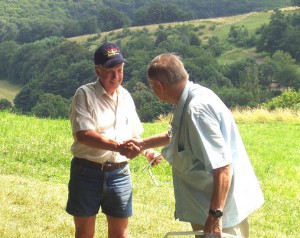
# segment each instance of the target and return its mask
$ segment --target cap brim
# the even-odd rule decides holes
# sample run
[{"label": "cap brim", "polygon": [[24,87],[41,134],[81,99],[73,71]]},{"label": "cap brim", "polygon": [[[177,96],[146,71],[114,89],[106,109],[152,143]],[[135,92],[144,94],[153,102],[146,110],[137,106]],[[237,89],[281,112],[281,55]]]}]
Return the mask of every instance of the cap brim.
[{"label": "cap brim", "polygon": [[122,58],[116,58],[109,60],[105,63],[102,65],[106,68],[111,68],[117,65],[117,64],[124,63],[128,63],[126,59]]}]

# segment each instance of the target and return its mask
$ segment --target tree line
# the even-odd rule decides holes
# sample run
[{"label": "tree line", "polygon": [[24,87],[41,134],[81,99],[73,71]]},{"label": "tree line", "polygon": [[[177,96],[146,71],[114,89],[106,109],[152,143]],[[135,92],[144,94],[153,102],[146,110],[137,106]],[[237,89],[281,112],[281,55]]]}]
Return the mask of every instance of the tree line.
[{"label": "tree line", "polygon": [[153,24],[209,18],[223,16],[235,15],[253,11],[259,11],[299,4],[298,0],[279,0],[275,1],[271,0],[212,0],[152,0],[148,1],[140,0],[105,0],[101,1],[91,0],[78,1],[80,0],[37,0],[33,1],[27,0],[0,0],[0,42],[13,40],[21,44],[33,42],[52,36],[62,36],[66,38],[81,35],[104,32],[125,27],[146,25]]},{"label": "tree line", "polygon": [[[265,102],[280,94],[282,88],[291,88],[296,90],[300,88],[299,57],[300,51],[289,52],[284,48],[280,48],[283,44],[279,44],[277,50],[273,48],[269,49],[267,42],[280,39],[280,42],[285,42],[284,36],[292,38],[292,31],[298,40],[290,41],[290,49],[299,49],[299,20],[300,14],[289,15],[285,16],[280,11],[276,11],[271,17],[270,23],[257,30],[254,42],[256,49],[270,52],[261,63],[251,58],[224,65],[219,65],[217,58],[224,50],[223,45],[218,38],[214,37],[203,43],[198,36],[205,26],[196,26],[189,24],[170,26],[160,25],[154,33],[150,33],[146,28],[135,31],[125,28],[121,31],[111,32],[110,38],[99,35],[101,42],[111,41],[121,45],[123,52],[129,63],[124,68],[124,86],[132,95],[135,101],[137,109],[143,122],[155,120],[159,115],[169,113],[171,106],[158,101],[150,90],[146,76],[147,66],[151,59],[157,55],[166,52],[174,52],[182,57],[189,74],[190,80],[213,89],[223,100],[228,107],[245,106],[253,107]],[[70,101],[76,89],[81,85],[96,80],[93,63],[93,51],[86,46],[67,40],[62,37],[50,37],[33,43],[21,44],[14,41],[7,41],[0,44],[0,78],[6,79],[12,83],[22,85],[22,91],[15,97],[14,104],[16,109],[23,113],[31,113],[43,117],[67,117]],[[280,37],[273,33],[272,29],[280,28],[283,22],[291,32]],[[228,34],[228,39],[235,43],[234,31],[239,28],[231,28]],[[245,40],[250,37],[246,35]],[[267,48],[262,49],[262,45]]]}]

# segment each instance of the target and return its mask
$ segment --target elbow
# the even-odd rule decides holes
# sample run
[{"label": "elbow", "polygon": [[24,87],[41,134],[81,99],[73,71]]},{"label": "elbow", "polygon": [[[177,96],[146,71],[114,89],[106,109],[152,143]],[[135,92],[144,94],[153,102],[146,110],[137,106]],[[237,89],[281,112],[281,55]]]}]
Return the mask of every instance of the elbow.
[{"label": "elbow", "polygon": [[87,131],[79,131],[75,133],[76,140],[80,143],[84,143],[86,135],[87,135]]}]

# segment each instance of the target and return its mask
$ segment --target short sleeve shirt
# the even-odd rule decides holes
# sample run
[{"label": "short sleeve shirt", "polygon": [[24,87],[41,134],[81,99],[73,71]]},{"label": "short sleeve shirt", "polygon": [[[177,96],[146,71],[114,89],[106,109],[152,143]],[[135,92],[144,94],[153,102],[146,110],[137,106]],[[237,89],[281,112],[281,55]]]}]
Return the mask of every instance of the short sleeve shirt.
[{"label": "short sleeve shirt", "polygon": [[141,123],[137,114],[133,100],[129,92],[120,85],[117,91],[117,100],[115,100],[107,94],[98,79],[97,81],[80,87],[76,92],[73,98],[70,111],[70,118],[74,140],[74,142],[71,148],[73,155],[80,158],[83,158],[100,163],[109,162],[119,163],[128,159],[116,152],[115,152],[93,148],[85,145],[78,142],[75,135],[76,132],[86,130],[92,130],[108,138],[113,139],[121,143],[126,140],[135,137],[139,137],[143,131],[142,123]]},{"label": "short sleeve shirt", "polygon": [[163,156],[169,161],[172,166],[174,189],[176,205],[175,217],[183,221],[204,225],[208,215],[208,211],[210,204],[213,185],[213,179],[212,170],[218,168],[231,164],[233,169],[232,181],[230,189],[224,209],[223,224],[224,228],[235,226],[245,219],[248,215],[263,204],[264,200],[258,181],[255,175],[241,138],[237,127],[231,113],[215,93],[204,87],[188,82],[182,94],[174,112],[174,118],[172,122],[172,136],[169,144],[162,151]]}]

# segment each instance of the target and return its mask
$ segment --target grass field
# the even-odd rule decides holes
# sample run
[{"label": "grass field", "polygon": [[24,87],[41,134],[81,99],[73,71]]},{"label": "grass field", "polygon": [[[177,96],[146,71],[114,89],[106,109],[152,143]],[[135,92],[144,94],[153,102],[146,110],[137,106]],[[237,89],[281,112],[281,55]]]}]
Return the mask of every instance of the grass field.
[{"label": "grass field", "polygon": [[[53,238],[64,238],[73,237],[74,230],[72,217],[65,213],[65,204],[67,196],[67,187],[71,154],[69,149],[72,142],[70,127],[68,120],[58,120],[40,119],[12,114],[7,112],[0,112],[0,128],[1,132],[0,143],[0,215],[0,238],[38,238],[42,237]],[[257,117],[256,113],[247,112],[243,118],[243,112],[237,112],[239,129],[264,193],[266,202],[264,206],[250,216],[251,232],[251,237],[281,237],[297,237],[299,233],[300,190],[299,186],[300,176],[300,125],[299,114],[293,114],[293,118],[278,115],[276,120],[267,121],[275,116],[265,115],[263,120],[256,122],[252,117]],[[181,231],[190,229],[189,224],[173,220],[174,201],[170,166],[164,161],[158,166],[152,170],[161,185],[156,188],[147,172],[142,172],[142,168],[146,161],[142,156],[130,161],[134,188],[134,215],[130,220],[130,233],[132,238],[163,237],[168,231]],[[168,123],[162,122],[144,124],[145,136],[165,131]],[[98,215],[96,237],[106,237],[106,224],[103,214]],[[258,116],[262,118],[261,111]]]}]

